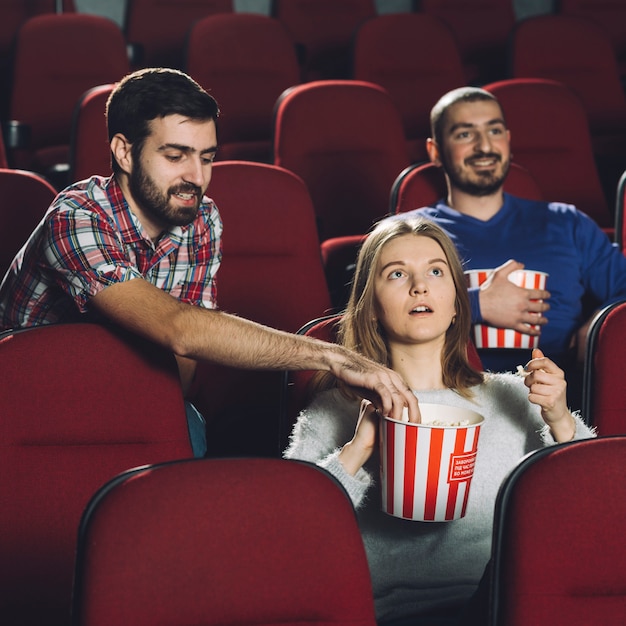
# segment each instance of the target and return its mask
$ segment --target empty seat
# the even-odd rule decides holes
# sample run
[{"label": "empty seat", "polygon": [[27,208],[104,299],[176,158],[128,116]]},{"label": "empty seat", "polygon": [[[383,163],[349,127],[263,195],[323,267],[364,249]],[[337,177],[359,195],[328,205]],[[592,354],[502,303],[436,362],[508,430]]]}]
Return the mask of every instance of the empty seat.
[{"label": "empty seat", "polygon": [[[85,91],[100,84],[117,82],[129,71],[125,40],[118,25],[108,18],[89,14],[70,13],[37,16],[27,21],[18,32],[10,115],[13,122],[29,129],[29,138],[23,149],[11,151],[15,159],[13,166],[37,171],[52,177],[56,168],[67,174],[72,116],[76,103]],[[60,45],[60,42],[71,42],[71,45]]]},{"label": "empty seat", "polygon": [[580,98],[587,114],[594,154],[599,161],[601,178],[610,203],[620,174],[626,167],[626,99],[614,48],[607,32],[602,26],[583,18],[558,14],[533,16],[517,24],[512,37],[511,76],[545,78],[561,82],[571,88]]},{"label": "empty seat", "polygon": [[[285,169],[268,164],[223,161],[214,165],[209,194],[217,203],[224,225],[222,263],[218,272],[218,304],[221,309],[278,329],[294,332],[308,320],[329,312],[331,304],[323,271],[312,203],[307,188],[301,179]],[[212,455],[236,454],[279,455],[277,431],[282,377],[280,372],[247,371],[202,362],[198,366],[192,394],[195,403],[209,423],[209,450]]]},{"label": "empty seat", "polygon": [[370,576],[363,543],[352,505],[343,487],[323,469],[305,462],[255,458],[251,459],[201,459],[148,466],[125,473],[104,486],[92,500],[83,517],[78,542],[73,626],[109,626],[116,624],[186,626],[193,623],[208,626],[277,626],[290,624],[376,626]]},{"label": "empty seat", "polygon": [[70,137],[70,168],[69,179],[70,183],[84,179],[94,175],[108,176],[112,173],[111,162],[111,153],[108,135],[105,111],[107,101],[115,86],[114,84],[106,84],[93,87],[85,92],[79,99],[74,109]]},{"label": "empty seat", "polygon": [[484,88],[494,94],[500,103],[511,135],[511,151],[515,162],[528,169],[538,184],[546,200],[571,203],[594,219],[612,239],[614,230],[614,219],[604,192],[595,161],[586,112],[580,99],[565,85],[556,81],[538,78],[517,78],[487,84]]},{"label": "empty seat", "polygon": [[301,81],[350,78],[351,63],[350,52],[354,32],[363,21],[376,15],[377,9],[375,0],[270,0],[270,14],[283,23],[300,52],[301,70]]},{"label": "empty seat", "polygon": [[559,14],[580,17],[600,25],[608,34],[611,39],[622,77],[626,77],[626,4],[621,0],[558,0],[556,7]]},{"label": "empty seat", "polygon": [[183,68],[186,40],[190,29],[194,22],[208,15],[216,13],[234,12],[234,0],[126,0],[125,24],[124,33],[131,50],[133,68],[146,67],[171,67],[179,69]]},{"label": "empty seat", "polygon": [[0,5],[0,120],[8,120],[12,69],[14,54],[15,36],[22,24],[30,18],[40,13],[71,12],[75,11],[75,6],[73,0],[31,0],[27,2],[23,0],[1,0]]},{"label": "empty seat", "polygon": [[220,160],[249,160],[270,163],[272,159],[272,118],[275,101],[284,90],[298,83],[300,79],[297,56],[291,40],[281,22],[263,15],[250,13],[229,13],[209,16],[197,21],[191,29],[187,45],[186,71],[218,100],[221,115],[218,120],[219,150],[217,154]]},{"label": "empty seat", "polygon": [[34,172],[12,169],[0,169],[0,246],[0,283],[15,256],[25,243],[53,201],[57,192],[48,181]]},{"label": "empty seat", "polygon": [[367,232],[375,221],[387,213],[389,189],[397,174],[410,164],[401,115],[387,91],[378,85],[369,82],[350,80],[327,80],[298,85],[283,93],[276,104],[274,122],[274,163],[292,171],[304,180],[312,197],[318,222],[320,240],[333,237]]},{"label": "empty seat", "polygon": [[626,354],[624,350],[626,339],[626,303],[618,302],[603,308],[593,319],[588,329],[583,378],[583,413],[591,424],[597,427],[599,435],[626,434],[626,391],[622,382],[622,374],[626,365]]},{"label": "empty seat", "polygon": [[502,79],[506,76],[506,55],[508,39],[516,20],[513,0],[507,0],[439,0],[419,0],[419,10],[440,18],[452,31],[465,66],[467,81],[476,84]]},{"label": "empty seat", "polygon": [[626,452],[626,437],[599,437],[544,448],[530,454],[515,468],[501,486],[495,508],[492,562],[492,594],[490,626],[527,626],[531,624],[566,624],[570,626],[586,626],[590,624],[617,626],[624,621],[626,598],[623,581],[626,577],[626,544],[623,540],[623,528],[626,517],[626,480],[623,469]]},{"label": "empty seat", "polygon": [[377,16],[363,23],[356,32],[353,47],[353,79],[377,83],[387,90],[401,113],[411,161],[416,162],[428,160],[425,143],[430,134],[430,110],[443,94],[466,83],[463,65],[454,37],[448,27],[434,15],[419,13],[395,13]]},{"label": "empty seat", "polygon": [[172,354],[134,337],[94,324],[60,324],[4,333],[0,340],[0,378],[3,387],[0,396],[0,501],[0,623],[15,626],[65,626],[69,623],[76,540],[80,517],[91,496],[102,484],[128,468],[192,456],[182,394],[175,360]]}]

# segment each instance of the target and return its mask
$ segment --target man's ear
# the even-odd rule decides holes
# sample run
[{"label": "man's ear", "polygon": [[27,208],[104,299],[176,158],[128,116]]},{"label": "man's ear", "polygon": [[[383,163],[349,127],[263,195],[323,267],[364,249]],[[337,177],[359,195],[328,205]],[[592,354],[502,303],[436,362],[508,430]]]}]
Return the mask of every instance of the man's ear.
[{"label": "man's ear", "polygon": [[439,152],[439,149],[434,139],[428,138],[426,141],[426,146],[427,152],[432,163],[439,167],[442,165]]},{"label": "man's ear", "polygon": [[117,133],[111,140],[110,147],[114,158],[121,169],[126,173],[130,173],[132,169],[132,165],[131,144],[124,135]]}]

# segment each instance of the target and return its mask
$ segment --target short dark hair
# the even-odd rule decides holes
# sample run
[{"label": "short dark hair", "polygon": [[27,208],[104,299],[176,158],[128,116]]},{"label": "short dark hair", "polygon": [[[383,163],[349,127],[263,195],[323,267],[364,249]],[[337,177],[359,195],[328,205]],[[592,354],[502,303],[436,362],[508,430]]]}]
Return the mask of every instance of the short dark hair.
[{"label": "short dark hair", "polygon": [[462,87],[450,91],[443,95],[433,107],[430,115],[431,137],[440,147],[442,142],[442,137],[446,114],[450,107],[460,102],[494,101],[502,109],[496,97],[490,92],[480,88],[474,87]]},{"label": "short dark hair", "polygon": [[[193,79],[182,71],[168,68],[145,68],[132,73],[123,78],[110,95],[106,107],[106,114],[109,142],[119,132],[132,144],[132,156],[137,159],[150,132],[150,122],[155,119],[177,114],[196,120],[203,121],[212,119],[216,122],[219,115],[219,109],[217,101]],[[112,161],[113,171],[120,171],[114,157]]]}]

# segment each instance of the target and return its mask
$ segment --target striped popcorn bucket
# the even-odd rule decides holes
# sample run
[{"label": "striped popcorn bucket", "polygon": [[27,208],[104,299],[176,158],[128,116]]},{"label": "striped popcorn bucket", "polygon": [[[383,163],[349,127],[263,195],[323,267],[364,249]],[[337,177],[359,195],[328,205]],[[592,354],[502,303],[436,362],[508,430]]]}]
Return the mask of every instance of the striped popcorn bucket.
[{"label": "striped popcorn bucket", "polygon": [[[539,336],[525,334],[515,330],[494,327],[483,324],[475,324],[473,328],[473,338],[477,348],[499,348],[522,349],[531,349],[539,346]],[[548,274],[539,271],[529,270],[517,270],[508,275],[509,280],[518,286],[529,289],[545,289]],[[465,271],[469,287],[479,287],[493,270],[487,269]],[[532,328],[538,329],[539,325]]]},{"label": "striped popcorn bucket", "polygon": [[422,424],[403,422],[384,417],[380,420],[380,470],[383,512],[393,516],[414,521],[452,521],[465,516],[476,457],[479,435],[483,417],[475,412],[455,407],[420,403]]}]

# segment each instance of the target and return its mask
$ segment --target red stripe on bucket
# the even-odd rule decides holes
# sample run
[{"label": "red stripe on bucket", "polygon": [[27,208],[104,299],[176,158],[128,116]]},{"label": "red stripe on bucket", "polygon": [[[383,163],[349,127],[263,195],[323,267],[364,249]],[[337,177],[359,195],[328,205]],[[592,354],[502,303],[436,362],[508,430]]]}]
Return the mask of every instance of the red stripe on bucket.
[{"label": "red stripe on bucket", "polygon": [[384,426],[386,430],[387,440],[387,448],[386,452],[387,456],[387,511],[392,514],[395,514],[394,507],[394,488],[393,490],[394,480],[395,442],[395,429],[392,423],[391,423],[384,419]]},{"label": "red stripe on bucket", "polygon": [[[450,520],[454,519],[454,513],[456,505],[459,483],[457,480],[449,484],[449,488],[446,509],[445,519]],[[465,449],[467,429],[460,429],[456,432],[454,449],[453,454],[456,455],[464,453],[464,447]]]},{"label": "red stripe on bucket", "polygon": [[489,344],[489,335],[488,337],[489,328],[485,325],[481,325],[481,330],[482,340],[481,347],[488,346]]},{"label": "red stripe on bucket", "polygon": [[[463,503],[461,513],[461,517],[465,516],[469,496],[470,486],[469,482],[466,489]],[[477,454],[478,437],[479,439],[480,429],[479,427],[475,432],[473,444],[471,452],[474,454]]]},{"label": "red stripe on bucket", "polygon": [[424,520],[434,520],[435,518],[438,488],[438,483],[442,453],[443,435],[443,429],[431,429],[431,434],[428,469],[424,516]]},{"label": "red stripe on bucket", "polygon": [[405,449],[404,472],[403,497],[403,502],[402,513],[403,517],[411,518],[413,514],[415,482],[418,429],[415,427],[405,428]]}]

